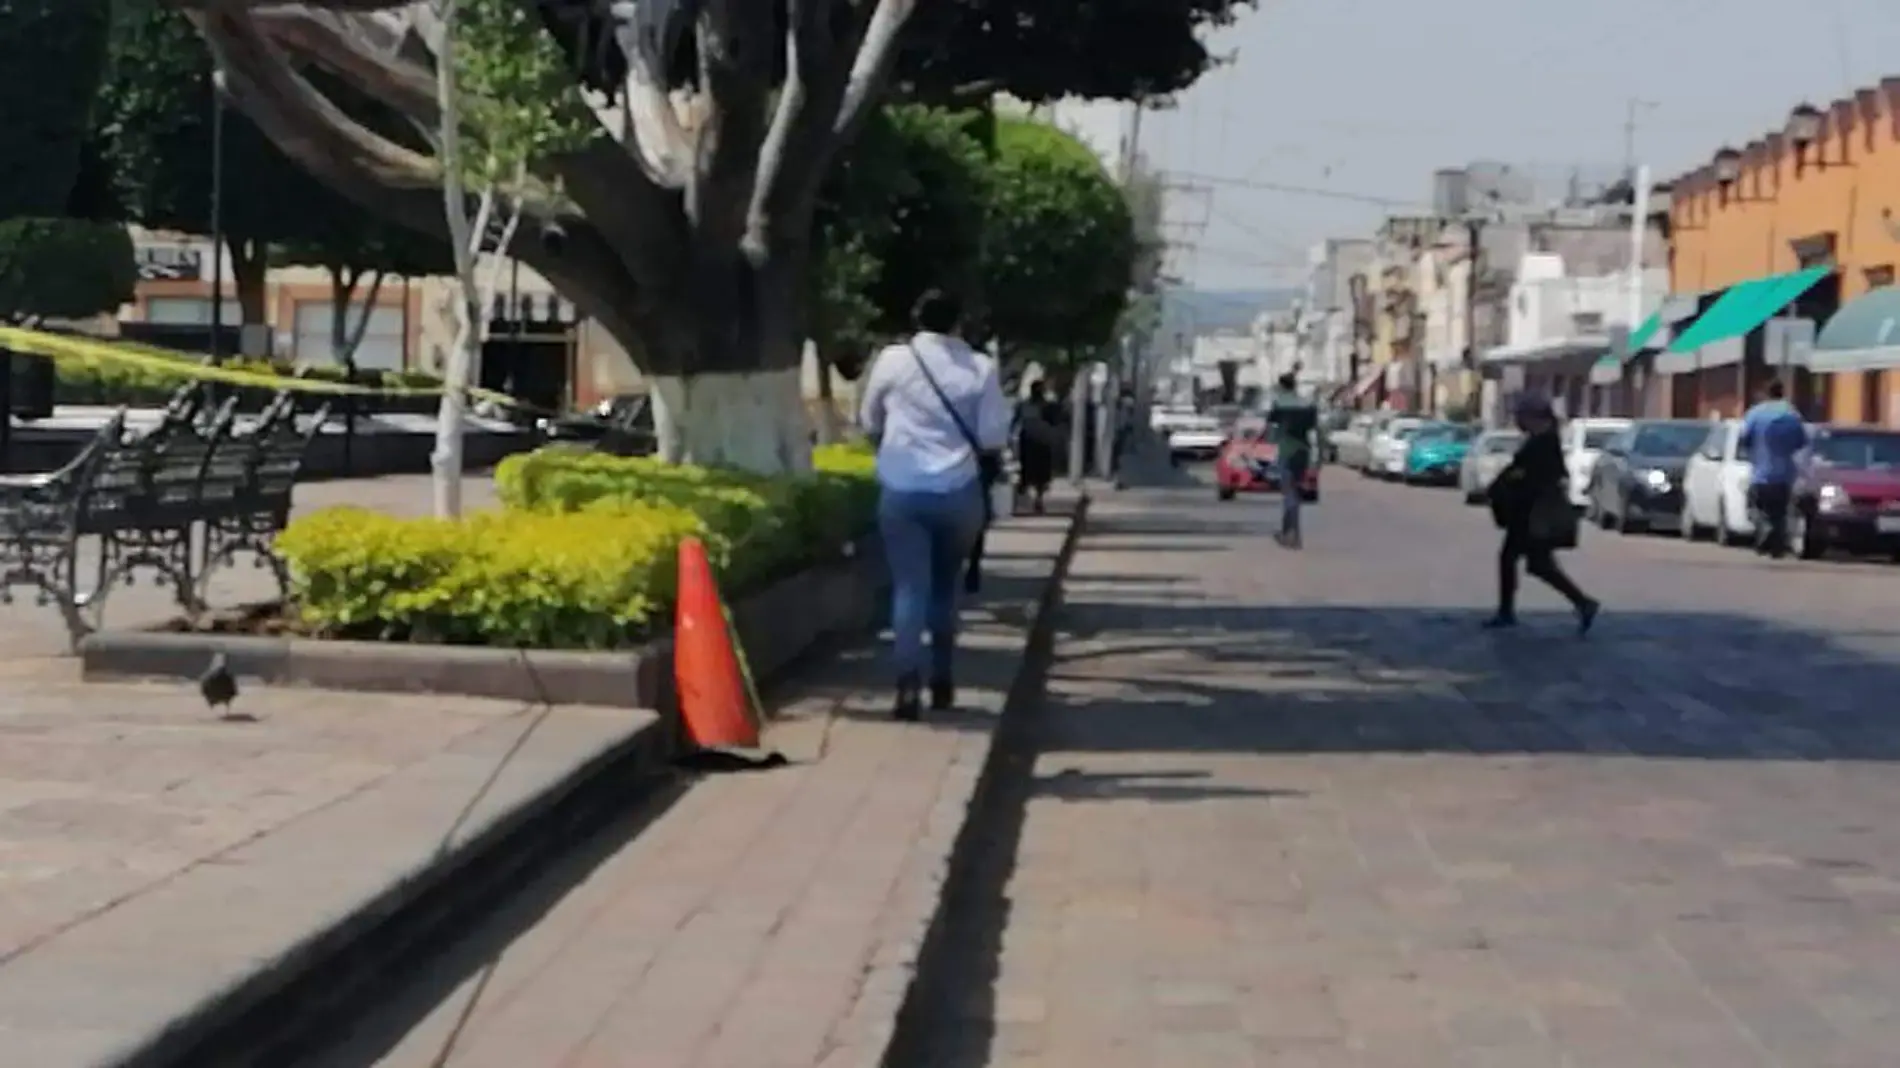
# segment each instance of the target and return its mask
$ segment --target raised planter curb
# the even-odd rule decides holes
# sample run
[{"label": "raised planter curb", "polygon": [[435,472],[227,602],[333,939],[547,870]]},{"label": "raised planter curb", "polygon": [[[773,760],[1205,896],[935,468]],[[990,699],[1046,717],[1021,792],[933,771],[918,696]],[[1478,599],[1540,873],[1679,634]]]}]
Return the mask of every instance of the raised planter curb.
[{"label": "raised planter curb", "polygon": [[[82,678],[91,681],[145,678],[196,679],[219,652],[226,656],[232,674],[268,684],[380,693],[450,694],[542,704],[669,709],[672,681],[670,640],[662,639],[636,649],[608,652],[516,649],[110,629],[85,637],[79,647]],[[819,640],[863,629],[873,617],[885,578],[881,557],[867,551],[851,559],[814,567],[773,584],[733,605],[733,617],[754,675],[766,677],[779,671]]]},{"label": "raised planter curb", "polygon": [[[140,632],[108,632],[90,637],[82,650],[85,678],[196,677],[214,652],[225,652],[235,673],[275,682],[383,692],[431,692],[520,699],[531,704],[602,705],[635,719],[633,725],[543,780],[508,791],[498,788],[517,754],[500,752],[496,788],[468,803],[437,850],[410,852],[380,884],[340,906],[312,908],[323,915],[314,928],[292,933],[285,945],[226,977],[214,978],[195,1002],[104,1059],[89,1056],[84,1063],[115,1068],[190,1068],[291,1063],[322,1034],[331,1012],[462,933],[534,876],[669,780],[668,763],[676,753],[669,642],[621,654],[554,653]],[[795,575],[737,603],[732,613],[755,677],[767,680],[828,638],[862,629],[875,619],[885,582],[881,557],[863,553]],[[306,826],[266,836],[237,850],[232,871],[251,859],[294,867],[311,854],[334,865],[353,862],[344,826],[374,826],[376,790],[311,816]],[[455,793],[445,797],[426,765],[389,779],[395,806],[461,804]],[[548,708],[521,734],[528,743],[544,724],[589,711]]]}]

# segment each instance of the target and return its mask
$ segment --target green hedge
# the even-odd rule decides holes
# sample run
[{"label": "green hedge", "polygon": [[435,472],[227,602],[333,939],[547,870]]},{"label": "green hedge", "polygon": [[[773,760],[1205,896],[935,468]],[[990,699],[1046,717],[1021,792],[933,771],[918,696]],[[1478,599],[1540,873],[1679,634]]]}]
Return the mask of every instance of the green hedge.
[{"label": "green hedge", "polygon": [[689,535],[705,540],[729,599],[840,550],[843,543],[869,530],[877,498],[870,454],[861,448],[837,446],[817,449],[811,475],[777,478],[553,448],[506,459],[495,475],[504,507],[453,521],[399,518],[353,508],[331,509],[296,519],[277,541],[293,572],[295,600],[305,626],[328,636],[383,640],[590,649],[626,647],[648,639],[672,609],[678,544]]},{"label": "green hedge", "polygon": [[[172,353],[150,346],[140,346],[141,354],[173,359],[180,364],[180,372],[173,373],[159,367],[103,359],[65,358],[56,361],[55,404],[73,404],[151,406],[162,405],[179,386],[191,380],[183,369],[203,362],[201,357],[185,353]],[[297,368],[261,359],[232,357],[221,362],[226,369],[290,378],[298,376],[340,382],[346,378],[344,368],[329,366]],[[381,388],[438,388],[441,379],[425,373],[384,371],[364,375],[371,380],[365,384]]]}]

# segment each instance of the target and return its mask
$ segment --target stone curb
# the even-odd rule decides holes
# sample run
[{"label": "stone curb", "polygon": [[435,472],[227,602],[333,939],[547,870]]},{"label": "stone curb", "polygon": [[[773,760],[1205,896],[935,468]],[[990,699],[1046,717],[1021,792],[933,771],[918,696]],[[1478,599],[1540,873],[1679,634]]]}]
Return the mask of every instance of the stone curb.
[{"label": "stone curb", "polygon": [[987,739],[980,767],[968,795],[957,800],[952,843],[942,863],[934,872],[927,913],[916,918],[918,937],[902,960],[880,965],[866,979],[865,990],[901,989],[872,1030],[872,1041],[866,1046],[835,1050],[823,1063],[823,1068],[909,1068],[928,1061],[928,1052],[910,1049],[906,1041],[912,1017],[922,1012],[930,992],[930,962],[942,954],[950,923],[951,898],[980,854],[990,830],[984,817],[1001,788],[1009,762],[1019,756],[1029,714],[1042,697],[1053,657],[1056,620],[1068,574],[1086,526],[1091,500],[1086,494],[1078,499],[1074,514],[1036,604],[1024,640],[1022,660],[1006,694],[996,728]]},{"label": "stone curb", "polygon": [[[418,646],[324,650],[300,650],[319,641],[120,632],[95,636],[86,649],[86,677],[196,676],[213,651],[226,651],[235,672],[274,681],[346,689],[414,692],[419,680],[467,695],[520,697],[522,680],[538,678],[530,703],[577,703],[585,694],[616,698],[586,702],[621,707],[644,698],[661,713],[576,765],[522,803],[490,814],[452,847],[426,858],[339,918],[220,988],[152,1034],[101,1063],[112,1068],[202,1068],[207,1065],[295,1064],[298,1052],[319,1039],[329,1013],[479,921],[545,866],[648,798],[667,781],[666,764],[676,753],[669,643],[659,642],[637,654],[542,654]],[[827,639],[871,624],[885,583],[880,556],[862,554],[846,563],[815,568],[774,585],[733,607],[734,620],[756,678],[772,678]],[[431,656],[446,656],[451,666],[430,665]]]},{"label": "stone curb", "polygon": [[[82,678],[91,681],[143,678],[196,679],[217,653],[224,653],[235,676],[265,683],[357,692],[447,694],[544,704],[668,710],[672,683],[670,638],[618,653],[365,642],[128,630],[100,631],[83,639],[79,649]],[[781,670],[808,647],[829,636],[861,630],[871,620],[884,580],[881,556],[866,551],[850,559],[805,570],[735,604],[732,615],[754,674],[765,677]]]}]

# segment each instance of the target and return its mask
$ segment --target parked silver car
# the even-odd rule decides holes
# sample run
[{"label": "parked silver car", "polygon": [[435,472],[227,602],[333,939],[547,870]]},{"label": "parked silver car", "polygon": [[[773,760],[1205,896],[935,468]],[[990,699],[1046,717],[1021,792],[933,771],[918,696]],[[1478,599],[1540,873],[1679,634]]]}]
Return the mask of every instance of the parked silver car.
[{"label": "parked silver car", "polygon": [[1506,428],[1486,431],[1475,441],[1467,452],[1459,476],[1459,486],[1468,504],[1478,504],[1484,502],[1489,487],[1509,463],[1523,438],[1521,431]]},{"label": "parked silver car", "polygon": [[1345,467],[1364,471],[1370,462],[1370,448],[1372,440],[1383,427],[1389,417],[1387,413],[1360,413],[1352,416],[1345,427],[1331,434],[1330,439],[1334,451],[1336,463]]}]

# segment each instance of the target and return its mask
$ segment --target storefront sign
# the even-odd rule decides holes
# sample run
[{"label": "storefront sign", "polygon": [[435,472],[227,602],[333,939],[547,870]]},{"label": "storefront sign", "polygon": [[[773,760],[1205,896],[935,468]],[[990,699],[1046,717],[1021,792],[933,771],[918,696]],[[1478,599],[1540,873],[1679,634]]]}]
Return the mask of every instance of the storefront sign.
[{"label": "storefront sign", "polygon": [[140,280],[145,281],[197,281],[203,278],[203,253],[197,248],[174,245],[143,245],[134,247]]}]

